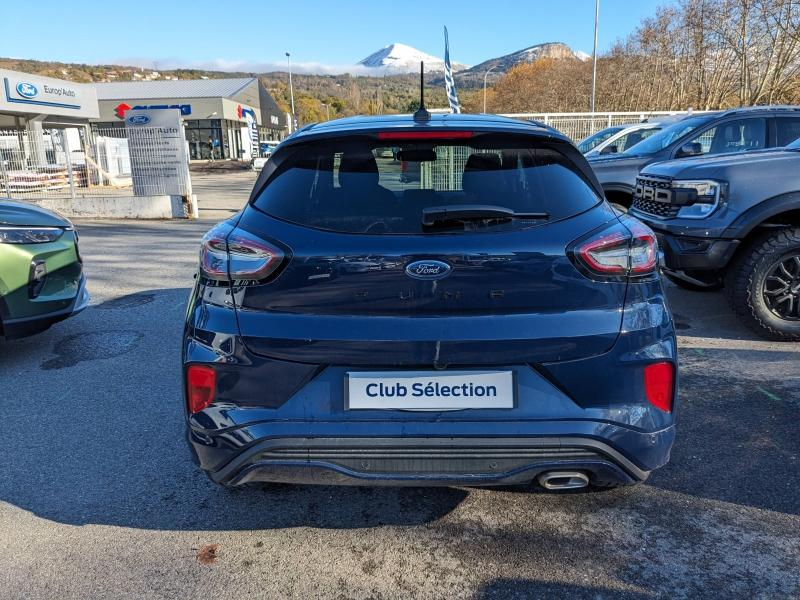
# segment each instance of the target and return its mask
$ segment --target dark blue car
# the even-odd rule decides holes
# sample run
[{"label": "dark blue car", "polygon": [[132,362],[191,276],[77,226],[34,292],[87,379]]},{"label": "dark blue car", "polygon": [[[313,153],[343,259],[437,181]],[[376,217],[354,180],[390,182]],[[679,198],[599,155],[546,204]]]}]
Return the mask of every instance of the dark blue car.
[{"label": "dark blue car", "polygon": [[[586,160],[567,138],[546,126],[489,116],[439,115],[425,120],[402,116],[345,119],[306,127],[282,143],[262,171],[245,209],[208,232],[202,243],[199,273],[188,311],[183,350],[188,439],[196,461],[213,481],[228,486],[257,482],[423,485],[540,484],[549,489],[636,484],[668,461],[674,433],[677,373],[675,333],[657,270],[657,244],[653,233],[637,220],[612,211]],[[420,173],[418,181],[401,177],[404,162]]]}]

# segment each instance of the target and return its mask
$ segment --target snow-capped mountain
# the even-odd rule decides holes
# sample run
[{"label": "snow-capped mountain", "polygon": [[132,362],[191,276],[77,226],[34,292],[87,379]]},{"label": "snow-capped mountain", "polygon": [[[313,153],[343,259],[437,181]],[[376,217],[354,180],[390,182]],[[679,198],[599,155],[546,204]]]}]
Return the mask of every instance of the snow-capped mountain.
[{"label": "snow-capped mountain", "polygon": [[587,61],[592,59],[592,55],[580,50],[578,50],[574,52],[575,57],[582,61]]},{"label": "snow-capped mountain", "polygon": [[[371,54],[356,64],[373,69],[393,73],[401,73],[418,72],[420,61],[425,61],[425,72],[440,72],[444,70],[444,63],[443,59],[423,52],[410,46],[399,43],[393,43]],[[454,72],[468,67],[462,64],[453,62],[452,65]]]}]

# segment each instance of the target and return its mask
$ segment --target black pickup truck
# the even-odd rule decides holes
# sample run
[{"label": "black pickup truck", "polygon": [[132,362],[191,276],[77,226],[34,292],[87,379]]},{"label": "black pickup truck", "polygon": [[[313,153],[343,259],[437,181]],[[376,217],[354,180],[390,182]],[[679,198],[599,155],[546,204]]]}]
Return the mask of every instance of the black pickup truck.
[{"label": "black pickup truck", "polygon": [[665,128],[621,153],[610,154],[588,157],[589,162],[603,187],[607,200],[625,209],[631,205],[636,177],[640,170],[655,162],[694,157],[733,154],[768,148],[782,147],[800,136],[800,106],[763,106],[741,108],[690,115]]},{"label": "black pickup truck", "polygon": [[724,287],[731,307],[747,326],[766,338],[787,341],[800,341],[800,139],[783,148],[709,157],[675,160],[647,165],[636,179],[633,203],[629,212],[646,223],[656,232],[663,255],[662,269],[667,277],[681,287],[696,290],[709,290]]}]

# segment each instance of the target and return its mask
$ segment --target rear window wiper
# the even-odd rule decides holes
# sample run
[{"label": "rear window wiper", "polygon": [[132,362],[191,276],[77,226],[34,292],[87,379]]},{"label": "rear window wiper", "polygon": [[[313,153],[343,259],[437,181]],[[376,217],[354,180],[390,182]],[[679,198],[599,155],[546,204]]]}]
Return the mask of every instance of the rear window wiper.
[{"label": "rear window wiper", "polygon": [[453,205],[423,208],[422,222],[423,226],[432,226],[440,223],[454,221],[487,220],[545,220],[549,218],[549,213],[543,212],[520,213],[506,207],[490,205]]}]

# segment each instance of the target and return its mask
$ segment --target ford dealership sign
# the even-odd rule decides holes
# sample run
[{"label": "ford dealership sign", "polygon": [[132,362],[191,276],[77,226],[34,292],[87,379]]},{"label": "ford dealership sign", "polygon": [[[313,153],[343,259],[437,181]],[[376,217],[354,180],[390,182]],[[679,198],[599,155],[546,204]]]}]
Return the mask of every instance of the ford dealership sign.
[{"label": "ford dealership sign", "polygon": [[148,115],[135,115],[127,118],[127,123],[131,125],[146,125],[150,123],[151,119]]},{"label": "ford dealership sign", "polygon": [[96,90],[93,85],[76,83],[57,79],[0,69],[0,113],[19,113],[49,115],[58,115],[89,119],[99,117],[99,109]]},{"label": "ford dealership sign", "polygon": [[16,86],[16,90],[19,95],[25,98],[34,98],[38,93],[38,88],[34,84],[27,82],[19,82]]}]

